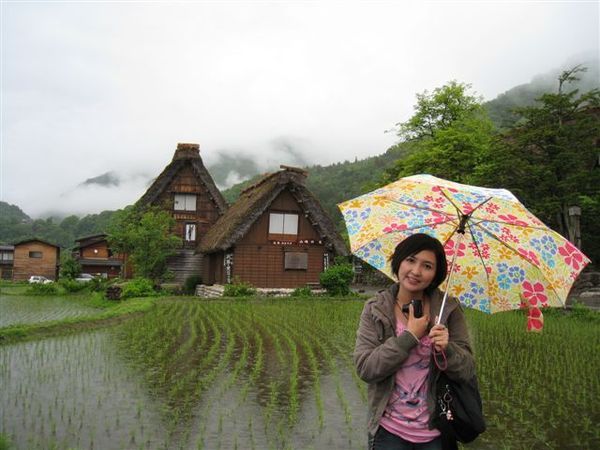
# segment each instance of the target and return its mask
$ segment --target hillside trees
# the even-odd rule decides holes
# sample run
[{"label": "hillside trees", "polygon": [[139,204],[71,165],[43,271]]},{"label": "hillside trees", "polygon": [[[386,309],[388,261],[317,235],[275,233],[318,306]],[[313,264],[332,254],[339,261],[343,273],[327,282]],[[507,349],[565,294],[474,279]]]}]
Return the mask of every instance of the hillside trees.
[{"label": "hillside trees", "polygon": [[176,248],[181,245],[181,239],[171,233],[175,223],[174,219],[166,212],[157,208],[141,209],[133,207],[128,207],[117,213],[109,226],[108,241],[113,252],[128,254],[136,275],[158,281],[166,274],[167,266],[167,258],[174,253]]}]

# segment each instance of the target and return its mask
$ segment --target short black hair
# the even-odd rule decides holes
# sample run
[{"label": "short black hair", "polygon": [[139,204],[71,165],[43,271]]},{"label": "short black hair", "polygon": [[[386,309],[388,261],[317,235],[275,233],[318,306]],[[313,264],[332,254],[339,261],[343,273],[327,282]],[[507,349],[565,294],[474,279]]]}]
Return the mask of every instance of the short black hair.
[{"label": "short black hair", "polygon": [[445,252],[442,244],[438,239],[423,233],[416,233],[403,240],[397,245],[393,254],[390,258],[392,273],[396,276],[398,272],[400,265],[403,260],[424,250],[430,250],[435,254],[436,260],[436,273],[430,285],[424,291],[430,296],[435,290],[444,280],[447,274],[447,262]]}]

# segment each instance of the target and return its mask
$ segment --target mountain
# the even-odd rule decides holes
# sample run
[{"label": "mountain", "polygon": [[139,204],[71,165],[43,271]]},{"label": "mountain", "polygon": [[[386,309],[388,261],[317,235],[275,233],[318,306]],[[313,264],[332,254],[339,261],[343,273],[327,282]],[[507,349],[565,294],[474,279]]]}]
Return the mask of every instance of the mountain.
[{"label": "mountain", "polygon": [[498,96],[494,99],[485,103],[484,106],[487,110],[490,117],[499,130],[507,129],[516,124],[519,119],[518,115],[513,112],[515,109],[534,105],[536,101],[542,94],[550,92],[555,93],[558,89],[558,77],[563,71],[571,69],[580,64],[587,70],[577,73],[577,80],[564,86],[565,92],[577,89],[581,92],[585,92],[595,89],[600,89],[600,61],[596,55],[590,57],[582,56],[581,60],[565,63],[562,67],[534,77],[531,82],[514,87]]},{"label": "mountain", "polygon": [[1,201],[0,202],[0,223],[11,222],[16,222],[14,223],[23,222],[30,222],[32,219],[17,206]]}]

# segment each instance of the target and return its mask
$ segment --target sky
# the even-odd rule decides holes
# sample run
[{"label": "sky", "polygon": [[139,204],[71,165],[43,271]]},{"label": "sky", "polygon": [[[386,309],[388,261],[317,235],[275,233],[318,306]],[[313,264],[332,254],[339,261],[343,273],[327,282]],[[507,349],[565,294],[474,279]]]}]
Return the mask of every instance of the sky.
[{"label": "sky", "polygon": [[[398,139],[389,130],[412,115],[416,94],[439,87],[452,79],[471,84],[474,92],[489,100],[517,85],[529,82],[537,75],[561,67],[567,61],[599,54],[599,3],[569,1],[489,2],[485,1],[325,2],[279,1],[133,2],[1,1],[0,200],[19,206],[33,218],[51,214],[83,214],[119,209],[135,202],[171,159],[178,142],[198,143],[206,167],[227,159],[251,158],[264,171],[280,164],[322,165],[382,154]],[[85,181],[108,173],[114,182],[103,186]],[[221,187],[240,180],[242,176],[232,171]]]}]

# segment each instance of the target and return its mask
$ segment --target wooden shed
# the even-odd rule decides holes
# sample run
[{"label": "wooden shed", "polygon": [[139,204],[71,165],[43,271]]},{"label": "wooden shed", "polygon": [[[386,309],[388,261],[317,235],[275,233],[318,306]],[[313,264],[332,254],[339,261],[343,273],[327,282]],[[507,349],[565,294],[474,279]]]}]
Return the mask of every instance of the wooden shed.
[{"label": "wooden shed", "polygon": [[199,144],[179,143],[171,162],[156,179],[143,196],[137,201],[137,206],[151,206],[158,205],[164,210],[169,212],[176,221],[176,234],[182,238],[183,245],[168,262],[168,269],[174,273],[176,282],[184,282],[186,278],[192,275],[198,275],[202,273],[202,255],[196,253],[197,244],[215,222],[227,210],[227,204],[204,165],[200,156]]},{"label": "wooden shed", "polygon": [[102,233],[90,236],[82,237],[76,240],[76,245],[73,249],[73,256],[79,263],[81,267],[81,272],[103,277],[108,278],[122,277],[129,278],[126,266],[126,255],[114,254],[108,246],[107,235]]},{"label": "wooden shed", "polygon": [[57,280],[60,260],[60,247],[45,241],[38,239],[28,239],[14,244],[13,281],[27,281],[31,275],[40,275],[52,280]]},{"label": "wooden shed", "polygon": [[332,262],[335,255],[348,255],[347,250],[331,219],[305,185],[307,171],[293,167],[281,166],[281,171],[267,175],[241,193],[239,198],[201,239],[198,250],[205,254],[203,281],[207,284],[217,283],[222,284],[238,280],[249,283],[256,287],[273,288],[293,288],[319,283],[319,276]]}]

